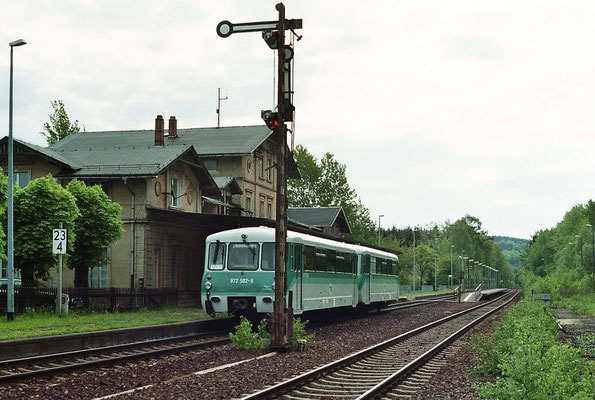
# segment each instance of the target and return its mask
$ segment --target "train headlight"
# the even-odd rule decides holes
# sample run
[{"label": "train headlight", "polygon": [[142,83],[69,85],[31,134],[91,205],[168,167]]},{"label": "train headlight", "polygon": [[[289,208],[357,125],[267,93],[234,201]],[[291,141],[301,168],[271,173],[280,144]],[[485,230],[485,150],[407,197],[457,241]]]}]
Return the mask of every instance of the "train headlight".
[{"label": "train headlight", "polygon": [[206,282],[204,285],[204,286],[206,290],[210,290],[212,286],[212,283],[210,282]]},{"label": "train headlight", "polygon": [[274,280],[271,286],[271,287],[274,292],[275,288],[275,283]]}]

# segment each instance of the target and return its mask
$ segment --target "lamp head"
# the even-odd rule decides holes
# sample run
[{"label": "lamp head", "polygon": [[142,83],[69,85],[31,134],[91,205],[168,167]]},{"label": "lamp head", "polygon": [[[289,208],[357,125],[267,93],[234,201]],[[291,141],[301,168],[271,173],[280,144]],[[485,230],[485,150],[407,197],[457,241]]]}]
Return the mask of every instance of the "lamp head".
[{"label": "lamp head", "polygon": [[23,39],[20,39],[13,41],[9,43],[9,46],[12,47],[16,47],[21,46],[27,44],[27,42]]}]

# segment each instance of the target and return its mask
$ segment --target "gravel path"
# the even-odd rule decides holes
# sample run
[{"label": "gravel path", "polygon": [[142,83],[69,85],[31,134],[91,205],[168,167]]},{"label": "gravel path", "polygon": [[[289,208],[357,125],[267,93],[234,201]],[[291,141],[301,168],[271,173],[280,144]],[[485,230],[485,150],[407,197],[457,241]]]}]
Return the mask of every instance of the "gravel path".
[{"label": "gravel path", "polygon": [[[1,398],[12,399],[93,399],[148,385],[148,388],[121,395],[116,399],[224,399],[235,398],[329,362],[455,312],[471,307],[476,304],[443,302],[439,307],[415,308],[377,315],[314,329],[315,343],[302,353],[295,352],[257,359],[216,372],[194,375],[194,372],[264,355],[264,351],[237,351],[229,345],[212,349],[165,357],[154,360],[143,361],[66,376],[49,379],[38,379],[9,387],[0,387]],[[473,398],[474,390],[469,388],[475,381],[467,376],[469,355],[463,346],[451,368],[436,377],[428,392],[420,393],[421,398]],[[490,329],[489,320],[474,329]],[[454,397],[447,397],[449,393],[459,394]]]}]

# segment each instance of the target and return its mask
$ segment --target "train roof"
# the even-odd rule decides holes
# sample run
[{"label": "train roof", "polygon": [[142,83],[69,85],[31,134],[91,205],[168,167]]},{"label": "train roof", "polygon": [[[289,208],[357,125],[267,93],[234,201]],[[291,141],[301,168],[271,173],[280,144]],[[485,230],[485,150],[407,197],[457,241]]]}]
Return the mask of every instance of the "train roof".
[{"label": "train roof", "polygon": [[[323,245],[326,247],[341,251],[346,251],[353,252],[360,254],[386,258],[398,261],[397,256],[392,253],[368,247],[343,242],[292,231],[288,231],[288,240],[294,243],[300,243],[310,245]],[[207,242],[221,241],[226,242],[242,241],[242,235],[246,235],[245,240],[251,242],[274,242],[275,238],[275,229],[270,227],[261,226],[259,227],[252,227],[240,228],[218,232],[207,237]]]}]

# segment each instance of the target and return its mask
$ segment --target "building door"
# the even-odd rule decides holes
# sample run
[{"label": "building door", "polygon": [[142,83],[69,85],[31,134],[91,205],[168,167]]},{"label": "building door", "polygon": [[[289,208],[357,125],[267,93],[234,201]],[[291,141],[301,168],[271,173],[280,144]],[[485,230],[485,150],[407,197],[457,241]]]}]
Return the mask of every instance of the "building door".
[{"label": "building door", "polygon": [[155,248],[153,258],[153,287],[158,288],[162,286],[162,269],[161,252],[161,248]]}]

